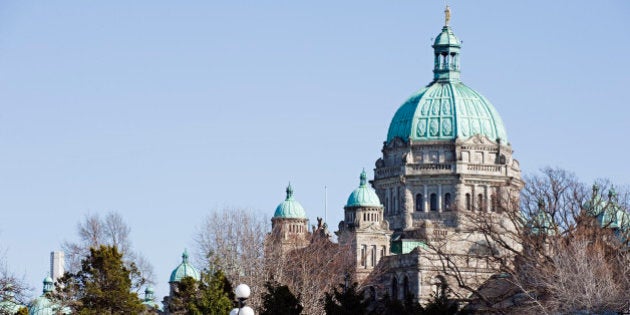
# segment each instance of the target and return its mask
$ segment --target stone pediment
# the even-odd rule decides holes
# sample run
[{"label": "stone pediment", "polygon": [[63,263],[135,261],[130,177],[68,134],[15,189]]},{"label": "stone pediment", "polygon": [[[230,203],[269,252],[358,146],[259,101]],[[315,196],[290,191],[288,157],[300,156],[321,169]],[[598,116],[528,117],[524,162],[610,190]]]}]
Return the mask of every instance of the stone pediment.
[{"label": "stone pediment", "polygon": [[462,140],[459,137],[456,141],[457,144],[464,145],[495,145],[497,144],[496,140],[489,139],[488,137],[484,135],[477,134],[475,135],[470,137],[466,139]]},{"label": "stone pediment", "polygon": [[357,227],[356,230],[363,232],[389,232],[388,224],[385,222],[380,223],[374,222],[373,222],[369,224],[370,225]]}]

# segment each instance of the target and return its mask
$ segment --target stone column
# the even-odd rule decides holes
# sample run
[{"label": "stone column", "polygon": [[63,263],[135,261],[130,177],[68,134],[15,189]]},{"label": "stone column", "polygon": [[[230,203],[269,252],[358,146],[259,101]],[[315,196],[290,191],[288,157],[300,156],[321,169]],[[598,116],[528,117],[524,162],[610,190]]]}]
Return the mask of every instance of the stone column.
[{"label": "stone column", "polygon": [[442,213],[441,212],[443,211],[443,205],[442,188],[442,184],[438,184],[437,202],[438,204],[438,212]]},{"label": "stone column", "polygon": [[423,197],[423,202],[424,206],[423,208],[424,212],[428,212],[429,210],[428,199],[429,201],[428,194],[428,188],[426,184],[423,185],[424,190]]}]

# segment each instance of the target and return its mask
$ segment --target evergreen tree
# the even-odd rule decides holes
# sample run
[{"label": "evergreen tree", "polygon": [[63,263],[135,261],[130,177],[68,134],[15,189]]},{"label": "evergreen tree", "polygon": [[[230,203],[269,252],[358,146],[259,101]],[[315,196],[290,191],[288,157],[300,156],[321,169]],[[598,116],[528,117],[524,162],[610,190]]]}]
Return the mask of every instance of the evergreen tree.
[{"label": "evergreen tree", "polygon": [[458,313],[458,304],[454,301],[449,298],[449,285],[445,283],[439,286],[438,292],[434,293],[431,300],[425,307],[423,314],[428,315],[450,315]]},{"label": "evergreen tree", "polygon": [[131,292],[131,274],[140,274],[132,263],[126,268],[121,254],[116,247],[102,245],[97,248],[91,248],[89,256],[82,261],[81,270],[75,274],[67,274],[61,279],[62,289],[59,293],[67,300],[77,301],[72,306],[75,314],[90,315],[113,314],[139,314],[145,309],[136,293]]},{"label": "evergreen tree", "polygon": [[333,289],[333,293],[325,292],[324,303],[325,303],[324,308],[327,315],[361,315],[367,313],[367,302],[364,301],[363,294],[357,291],[358,284],[356,282],[345,289],[343,284],[339,285],[339,290]]},{"label": "evergreen tree", "polygon": [[230,298],[231,294],[231,284],[226,278],[222,271],[218,271],[214,274],[202,273],[200,282],[190,277],[186,277],[176,284],[176,288],[173,293],[172,299],[169,303],[168,309],[171,314],[200,315],[223,315],[229,313],[233,306],[233,298]]},{"label": "evergreen tree", "polygon": [[373,315],[421,315],[425,313],[421,305],[413,300],[413,295],[408,295],[403,302],[396,299],[392,299],[387,293],[376,305],[370,314]]},{"label": "evergreen tree", "polygon": [[[202,280],[199,287],[199,294],[195,304],[198,310],[204,315],[221,315],[228,314],[233,307],[233,297],[231,300],[230,296],[233,295],[231,288],[231,283],[226,278],[222,271],[220,270],[211,275],[206,273],[202,274]],[[231,291],[226,291],[227,288]]]},{"label": "evergreen tree", "polygon": [[303,307],[301,306],[299,298],[292,293],[286,285],[281,285],[275,282],[266,282],[265,285],[267,291],[263,296],[263,309],[259,315],[297,315],[301,314]]},{"label": "evergreen tree", "polygon": [[168,311],[172,314],[201,314],[196,304],[199,283],[193,277],[185,277],[175,284],[175,288],[168,304]]}]

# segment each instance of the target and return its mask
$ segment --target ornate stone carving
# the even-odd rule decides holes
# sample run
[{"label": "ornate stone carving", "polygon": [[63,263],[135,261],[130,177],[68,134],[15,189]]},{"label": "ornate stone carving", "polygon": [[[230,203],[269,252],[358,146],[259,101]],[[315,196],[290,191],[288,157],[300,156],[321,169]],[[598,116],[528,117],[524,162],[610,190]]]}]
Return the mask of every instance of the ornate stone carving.
[{"label": "ornate stone carving", "polygon": [[429,130],[430,136],[434,137],[438,135],[439,129],[439,124],[437,119],[431,119],[430,123],[429,124]]},{"label": "ornate stone carving", "polygon": [[442,124],[443,136],[450,136],[452,132],[452,126],[451,119],[449,118],[445,118],[444,120],[443,118]]},{"label": "ornate stone carving", "polygon": [[425,137],[426,135],[426,130],[427,128],[425,119],[421,119],[418,121],[417,128],[417,137]]}]

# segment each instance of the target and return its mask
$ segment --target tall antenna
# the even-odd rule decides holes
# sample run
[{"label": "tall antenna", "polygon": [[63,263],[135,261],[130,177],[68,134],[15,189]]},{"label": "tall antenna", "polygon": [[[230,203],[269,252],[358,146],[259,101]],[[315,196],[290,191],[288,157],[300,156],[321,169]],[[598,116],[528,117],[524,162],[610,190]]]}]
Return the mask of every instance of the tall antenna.
[{"label": "tall antenna", "polygon": [[324,220],[327,224],[327,187],[325,184],[325,215]]}]

